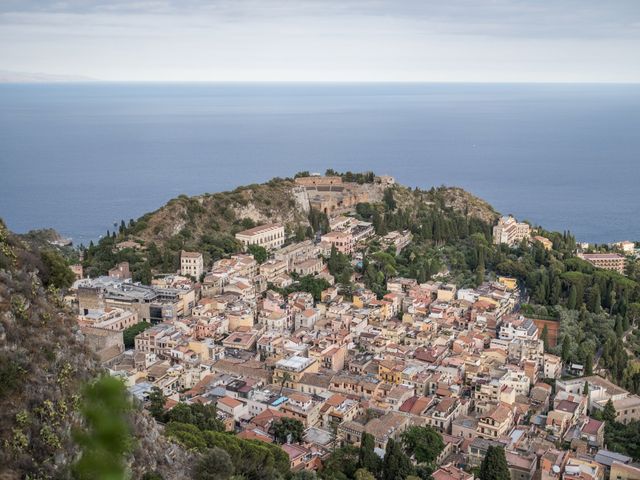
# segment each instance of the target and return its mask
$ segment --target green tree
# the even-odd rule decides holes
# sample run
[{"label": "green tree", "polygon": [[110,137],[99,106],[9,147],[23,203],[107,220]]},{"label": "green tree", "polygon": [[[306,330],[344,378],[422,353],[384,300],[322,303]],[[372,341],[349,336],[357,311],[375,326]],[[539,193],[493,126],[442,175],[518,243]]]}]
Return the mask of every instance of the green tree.
[{"label": "green tree", "polygon": [[611,399],[609,399],[605,405],[604,409],[603,410],[602,417],[604,421],[610,424],[612,424],[617,421],[616,420],[616,411]]},{"label": "green tree", "polygon": [[386,188],[383,194],[383,202],[385,206],[388,211],[393,211],[397,208],[397,203],[395,199],[394,198],[393,189],[391,188]]},{"label": "green tree", "polygon": [[150,285],[152,280],[152,274],[149,262],[144,261],[141,265],[133,274],[133,280],[139,282],[146,285]]},{"label": "green tree", "polygon": [[281,387],[280,388],[279,395],[282,396],[282,393],[286,384],[291,381],[292,378],[290,373],[286,371],[285,372],[284,371],[280,380]]},{"label": "green tree", "polygon": [[358,464],[359,468],[367,470],[369,472],[379,472],[381,465],[381,459],[375,452],[375,438],[370,434],[365,432],[362,437],[359,451]]},{"label": "green tree", "polygon": [[640,321],[640,303],[630,303],[627,309],[627,316],[631,323],[635,325],[636,324]]},{"label": "green tree", "polygon": [[327,233],[329,230],[329,220],[327,214],[316,209],[312,208],[309,213],[308,217],[310,225],[314,233]]},{"label": "green tree", "polygon": [[322,478],[329,480],[347,480],[353,478],[358,467],[358,460],[359,452],[356,447],[350,445],[346,445],[335,450],[323,464],[323,468],[321,474]]},{"label": "green tree", "polygon": [[480,471],[478,476],[479,480],[510,480],[511,476],[506,459],[504,448],[496,446],[489,446],[487,453],[484,458],[480,467]]},{"label": "green tree", "polygon": [[161,389],[155,386],[153,386],[149,394],[148,401],[148,409],[151,414],[156,420],[161,421],[164,415],[164,407],[166,400],[164,395]]},{"label": "green tree", "polygon": [[577,291],[576,286],[572,284],[570,288],[569,295],[567,302],[567,308],[572,310],[577,308]]},{"label": "green tree", "polygon": [[134,348],[135,344],[135,338],[138,334],[151,327],[151,323],[143,321],[129,327],[123,331],[123,339],[125,348],[129,349]]},{"label": "green tree", "polygon": [[376,477],[368,470],[364,468],[360,468],[355,472],[354,479],[357,480],[376,480]]},{"label": "green tree", "polygon": [[484,248],[480,247],[478,253],[478,262],[475,273],[476,275],[475,282],[477,286],[481,285],[484,281],[485,273],[485,259]]},{"label": "green tree", "polygon": [[303,276],[305,277],[300,278],[298,282],[292,285],[288,290],[292,291],[302,291],[306,292],[311,293],[316,301],[320,301],[322,292],[326,289],[330,287],[329,282],[322,278],[316,278],[310,275]]},{"label": "green tree", "polygon": [[85,387],[83,394],[83,401],[81,410],[85,425],[83,429],[75,433],[74,437],[81,450],[80,458],[72,467],[74,478],[81,480],[124,480],[127,476],[127,470],[125,458],[131,451],[133,447],[133,441],[127,419],[127,415],[131,408],[124,384],[118,379],[108,376],[104,376]]},{"label": "green tree", "polygon": [[193,472],[192,476],[194,480],[228,480],[234,472],[234,466],[228,453],[220,447],[213,447],[205,453],[195,466]]},{"label": "green tree", "polygon": [[591,351],[586,351],[583,360],[584,374],[585,376],[589,376],[593,375],[593,355]]},{"label": "green tree", "polygon": [[429,426],[425,427],[413,426],[407,429],[402,435],[401,439],[405,450],[409,455],[414,457],[417,462],[424,463],[433,464],[444,448],[444,443],[440,434],[435,430]]},{"label": "green tree", "polygon": [[313,480],[317,479],[317,474],[313,471],[306,470],[302,470],[293,474],[293,475],[290,480]]},{"label": "green tree", "polygon": [[589,290],[588,295],[588,310],[594,313],[599,313],[601,310],[601,298],[600,287],[594,286]]},{"label": "green tree", "polygon": [[194,425],[175,422],[169,422],[165,429],[165,434],[174,439],[189,449],[205,453],[211,448],[218,447],[227,452],[231,458],[234,468],[234,474],[239,478],[244,478],[248,480],[277,480],[288,477],[290,468],[288,455],[278,446],[255,440],[244,440],[228,433],[209,430],[201,430]]},{"label": "green tree", "polygon": [[545,324],[542,330],[541,337],[543,341],[544,350],[545,352],[549,352],[549,334],[547,325]]},{"label": "green tree", "polygon": [[53,250],[45,250],[41,255],[44,269],[40,274],[42,281],[45,286],[53,286],[57,288],[67,288],[71,286],[75,280],[75,276],[67,264],[63,257]]},{"label": "green tree", "polygon": [[258,264],[264,263],[268,258],[268,251],[263,247],[259,245],[249,245],[247,248],[248,252],[252,255]]},{"label": "green tree", "polygon": [[338,283],[349,284],[351,275],[353,272],[348,256],[342,253],[337,251],[335,245],[332,245],[331,252],[327,264],[329,271],[336,279]]},{"label": "green tree", "polygon": [[162,256],[157,246],[154,242],[150,242],[147,246],[146,253],[147,259],[149,264],[151,268],[156,268],[162,264]]},{"label": "green tree", "polygon": [[384,480],[405,480],[406,477],[414,473],[414,469],[408,456],[404,452],[400,443],[396,442],[392,439],[389,439],[386,447],[382,470],[382,476]]},{"label": "green tree", "polygon": [[571,343],[571,339],[569,335],[565,335],[562,344],[561,357],[564,362],[567,362],[570,358],[572,346]]},{"label": "green tree", "polygon": [[297,443],[302,441],[304,430],[303,424],[299,420],[291,418],[284,417],[272,422],[271,431],[277,443],[281,444],[288,443]]},{"label": "green tree", "polygon": [[181,402],[168,411],[165,417],[167,422],[178,422],[193,425],[201,430],[208,430],[220,432],[225,430],[224,425],[217,417],[217,408],[213,405],[205,405],[198,403],[187,404]]}]

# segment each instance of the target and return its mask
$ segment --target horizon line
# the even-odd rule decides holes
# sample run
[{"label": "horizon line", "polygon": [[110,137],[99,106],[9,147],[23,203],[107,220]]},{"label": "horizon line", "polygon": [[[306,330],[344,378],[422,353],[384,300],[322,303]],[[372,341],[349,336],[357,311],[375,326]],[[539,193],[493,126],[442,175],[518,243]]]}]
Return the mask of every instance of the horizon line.
[{"label": "horizon line", "polygon": [[475,81],[453,80],[243,80],[239,79],[221,80],[162,80],[158,79],[144,80],[125,79],[121,80],[84,79],[57,80],[52,78],[40,80],[6,81],[0,80],[0,85],[39,85],[90,84],[310,84],[351,84],[355,85],[362,84],[397,84],[401,85],[438,84],[452,84],[469,85],[498,84],[511,85],[515,84],[530,85],[640,85],[640,80],[634,81],[566,81],[551,80],[547,81],[531,80],[483,80]]}]

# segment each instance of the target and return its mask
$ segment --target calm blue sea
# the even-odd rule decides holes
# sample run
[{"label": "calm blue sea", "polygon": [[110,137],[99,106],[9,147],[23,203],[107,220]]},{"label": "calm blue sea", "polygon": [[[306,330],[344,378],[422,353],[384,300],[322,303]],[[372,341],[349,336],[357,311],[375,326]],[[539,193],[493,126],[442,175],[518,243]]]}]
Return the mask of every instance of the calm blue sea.
[{"label": "calm blue sea", "polygon": [[570,229],[580,240],[600,242],[640,238],[640,85],[563,85],[367,84],[62,84],[58,85],[0,85],[0,215],[15,232],[51,226],[82,244],[98,237],[115,223],[157,208],[176,195],[220,191],[305,170],[324,172],[326,168],[374,171],[395,176],[401,183],[425,188],[441,184],[461,186],[492,203],[499,210],[556,230]]}]

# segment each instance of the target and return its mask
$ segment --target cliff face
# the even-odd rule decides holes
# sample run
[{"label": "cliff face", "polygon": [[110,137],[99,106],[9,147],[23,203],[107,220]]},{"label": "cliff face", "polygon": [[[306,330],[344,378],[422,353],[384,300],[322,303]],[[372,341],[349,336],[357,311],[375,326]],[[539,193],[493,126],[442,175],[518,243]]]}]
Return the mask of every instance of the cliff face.
[{"label": "cliff face", "polygon": [[[0,219],[0,478],[69,478],[71,464],[77,459],[78,451],[72,437],[72,431],[81,425],[82,420],[79,409],[82,386],[100,373],[96,359],[82,343],[81,336],[77,335],[75,318],[63,305],[56,291],[44,289],[37,267],[42,264],[38,252],[30,251],[22,241],[8,231]],[[130,422],[137,446],[130,463],[136,479],[146,470],[156,470],[166,474],[165,478],[183,478],[190,460],[186,453],[160,437],[156,424],[146,414],[134,409]]]},{"label": "cliff face", "polygon": [[243,229],[239,222],[247,218],[257,223],[279,222],[290,225],[306,221],[306,213],[303,208],[296,200],[294,193],[294,184],[291,180],[274,179],[264,184],[243,186],[231,191],[189,197],[182,195],[172,200],[156,211],[145,215],[139,219],[131,233],[133,237],[146,241],[153,241],[160,245],[184,231],[188,231],[189,239],[197,243],[204,235],[229,232]]}]

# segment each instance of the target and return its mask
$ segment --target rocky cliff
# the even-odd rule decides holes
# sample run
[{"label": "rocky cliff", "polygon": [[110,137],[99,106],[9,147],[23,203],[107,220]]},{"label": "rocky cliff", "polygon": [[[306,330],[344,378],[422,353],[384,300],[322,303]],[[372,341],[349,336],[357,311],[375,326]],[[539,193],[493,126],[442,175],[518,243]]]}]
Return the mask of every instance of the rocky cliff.
[{"label": "rocky cliff", "polygon": [[[95,358],[82,342],[73,316],[64,306],[59,293],[52,288],[45,288],[40,275],[42,260],[38,251],[30,250],[22,240],[9,232],[0,219],[0,478],[69,478],[71,464],[78,458],[78,449],[73,440],[72,432],[83,424],[79,411],[82,387],[101,373]],[[188,454],[162,437],[155,422],[137,407],[130,414],[130,427],[135,440],[135,450],[129,461],[134,478],[139,478],[146,472],[157,471],[165,478],[187,478],[191,459]]]}]

